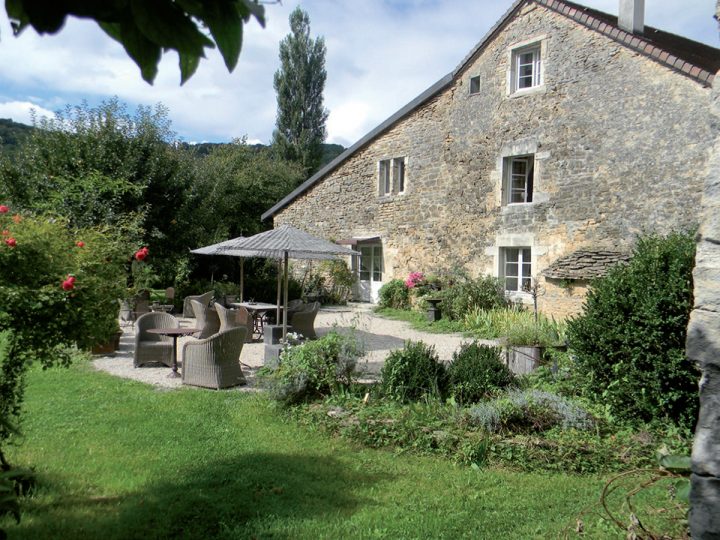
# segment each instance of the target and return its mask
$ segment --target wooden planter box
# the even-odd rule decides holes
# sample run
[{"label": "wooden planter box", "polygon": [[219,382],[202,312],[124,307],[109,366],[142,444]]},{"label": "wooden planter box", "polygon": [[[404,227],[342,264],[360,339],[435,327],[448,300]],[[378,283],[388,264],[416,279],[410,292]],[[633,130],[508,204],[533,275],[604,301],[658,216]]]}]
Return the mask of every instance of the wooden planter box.
[{"label": "wooden planter box", "polygon": [[508,346],[505,350],[505,362],[508,368],[515,374],[520,375],[530,373],[540,366],[543,360],[546,347],[532,346]]}]

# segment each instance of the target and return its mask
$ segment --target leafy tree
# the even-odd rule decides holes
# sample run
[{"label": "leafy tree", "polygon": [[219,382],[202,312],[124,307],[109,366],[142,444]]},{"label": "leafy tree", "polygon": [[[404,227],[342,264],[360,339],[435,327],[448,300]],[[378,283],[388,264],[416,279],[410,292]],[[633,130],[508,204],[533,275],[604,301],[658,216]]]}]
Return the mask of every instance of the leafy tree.
[{"label": "leafy tree", "polygon": [[310,23],[308,14],[298,7],[291,14],[289,19],[291,31],[282,41],[280,45],[281,68],[275,73],[274,82],[278,105],[276,127],[273,136],[273,143],[279,154],[287,159],[300,162],[308,175],[316,170],[321,161],[323,150],[322,145],[326,136],[325,125],[328,113],[323,104],[323,92],[326,79],[325,62],[326,47],[322,36],[313,41],[310,37]]},{"label": "leafy tree", "polygon": [[61,30],[68,15],[95,20],[108,35],[123,45],[127,53],[140,68],[143,79],[152,84],[157,74],[158,66],[162,53],[172,49],[178,52],[182,84],[193,75],[199,64],[200,58],[205,58],[205,49],[218,47],[228,70],[232,71],[237,64],[242,44],[243,25],[252,15],[264,27],[264,9],[257,0],[155,0],[151,1],[115,0],[111,2],[100,2],[93,0],[55,0],[51,2],[39,2],[35,0],[15,0],[6,2],[6,10],[16,36],[30,24],[39,34],[54,34]]},{"label": "leafy tree", "polygon": [[[197,239],[198,243],[211,243],[242,235],[247,236],[261,232],[267,228],[260,219],[261,215],[277,201],[289,193],[304,178],[300,165],[280,159],[268,149],[250,147],[240,138],[231,144],[217,147],[205,158],[197,162],[197,182],[195,186],[198,198],[195,219],[200,221],[207,236]],[[198,226],[198,232],[203,233]]]},{"label": "leafy tree", "polygon": [[177,257],[187,251],[190,219],[187,213],[192,207],[194,172],[192,157],[183,149],[175,146],[166,109],[161,104],[154,107],[139,107],[135,115],[129,114],[124,105],[113,99],[93,108],[85,104],[60,111],[54,119],[43,119],[13,158],[0,160],[0,195],[11,201],[16,207],[63,216],[75,227],[118,224],[135,215],[137,225],[144,233],[143,241],[153,247],[153,261],[165,261],[166,268],[155,268],[169,280]]}]

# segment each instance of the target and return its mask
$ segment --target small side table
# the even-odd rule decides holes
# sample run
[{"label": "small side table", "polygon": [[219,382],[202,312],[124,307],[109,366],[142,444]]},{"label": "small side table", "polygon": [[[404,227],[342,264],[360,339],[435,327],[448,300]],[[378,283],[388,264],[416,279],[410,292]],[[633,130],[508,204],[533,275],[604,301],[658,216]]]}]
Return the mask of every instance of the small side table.
[{"label": "small side table", "polygon": [[182,376],[178,373],[177,350],[177,341],[178,337],[193,334],[200,330],[196,328],[152,328],[147,330],[148,333],[162,335],[170,337],[173,339],[173,362],[172,371],[168,376],[168,378],[176,378]]}]

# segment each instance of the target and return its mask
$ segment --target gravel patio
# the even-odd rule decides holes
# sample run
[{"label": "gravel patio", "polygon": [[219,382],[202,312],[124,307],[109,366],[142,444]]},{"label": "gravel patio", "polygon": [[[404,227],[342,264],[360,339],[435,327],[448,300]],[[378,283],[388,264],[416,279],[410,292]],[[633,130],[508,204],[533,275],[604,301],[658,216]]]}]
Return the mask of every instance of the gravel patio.
[{"label": "gravel patio", "polygon": [[[387,355],[391,351],[402,347],[406,340],[421,341],[434,346],[441,360],[449,362],[454,351],[467,339],[460,334],[435,334],[417,331],[411,328],[409,323],[378,317],[372,313],[372,304],[352,304],[342,307],[322,307],[314,324],[319,337],[334,329],[342,333],[354,333],[362,342],[366,353],[358,366],[363,378],[371,379],[377,376]],[[169,368],[142,367],[134,369],[133,364],[134,330],[129,326],[124,328],[120,343],[120,349],[110,356],[96,356],[93,360],[93,367],[117,376],[135,380],[163,388],[175,388],[183,385],[180,378],[168,378]],[[248,381],[247,385],[233,388],[240,391],[257,391],[254,374],[263,365],[264,345],[261,341],[244,344],[240,359],[244,375]],[[182,327],[192,327],[194,319],[179,318]],[[178,339],[178,351],[182,351],[182,343],[195,338],[185,337]]]}]

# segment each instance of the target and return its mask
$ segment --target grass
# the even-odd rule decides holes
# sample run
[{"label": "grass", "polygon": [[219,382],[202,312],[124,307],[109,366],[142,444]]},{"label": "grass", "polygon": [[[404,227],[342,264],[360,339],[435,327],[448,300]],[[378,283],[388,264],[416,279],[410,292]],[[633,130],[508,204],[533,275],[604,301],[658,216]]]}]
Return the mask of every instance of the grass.
[{"label": "grass", "polygon": [[404,321],[410,323],[413,328],[419,330],[431,333],[449,333],[464,332],[467,330],[460,321],[454,321],[444,318],[435,322],[428,321],[425,313],[412,310],[405,310],[390,308],[379,308],[374,311],[376,315],[390,319]]},{"label": "grass", "polygon": [[600,478],[547,474],[523,474],[456,466],[443,460],[362,449],[342,440],[329,438],[284,419],[262,395],[187,389],[164,391],[95,371],[85,362],[68,369],[34,370],[29,373],[22,442],[8,451],[14,465],[35,467],[39,482],[32,496],[22,500],[23,521],[17,526],[9,517],[0,518],[0,528],[6,528],[11,539],[40,538],[225,538],[558,538],[584,507],[596,502],[603,483]]}]

